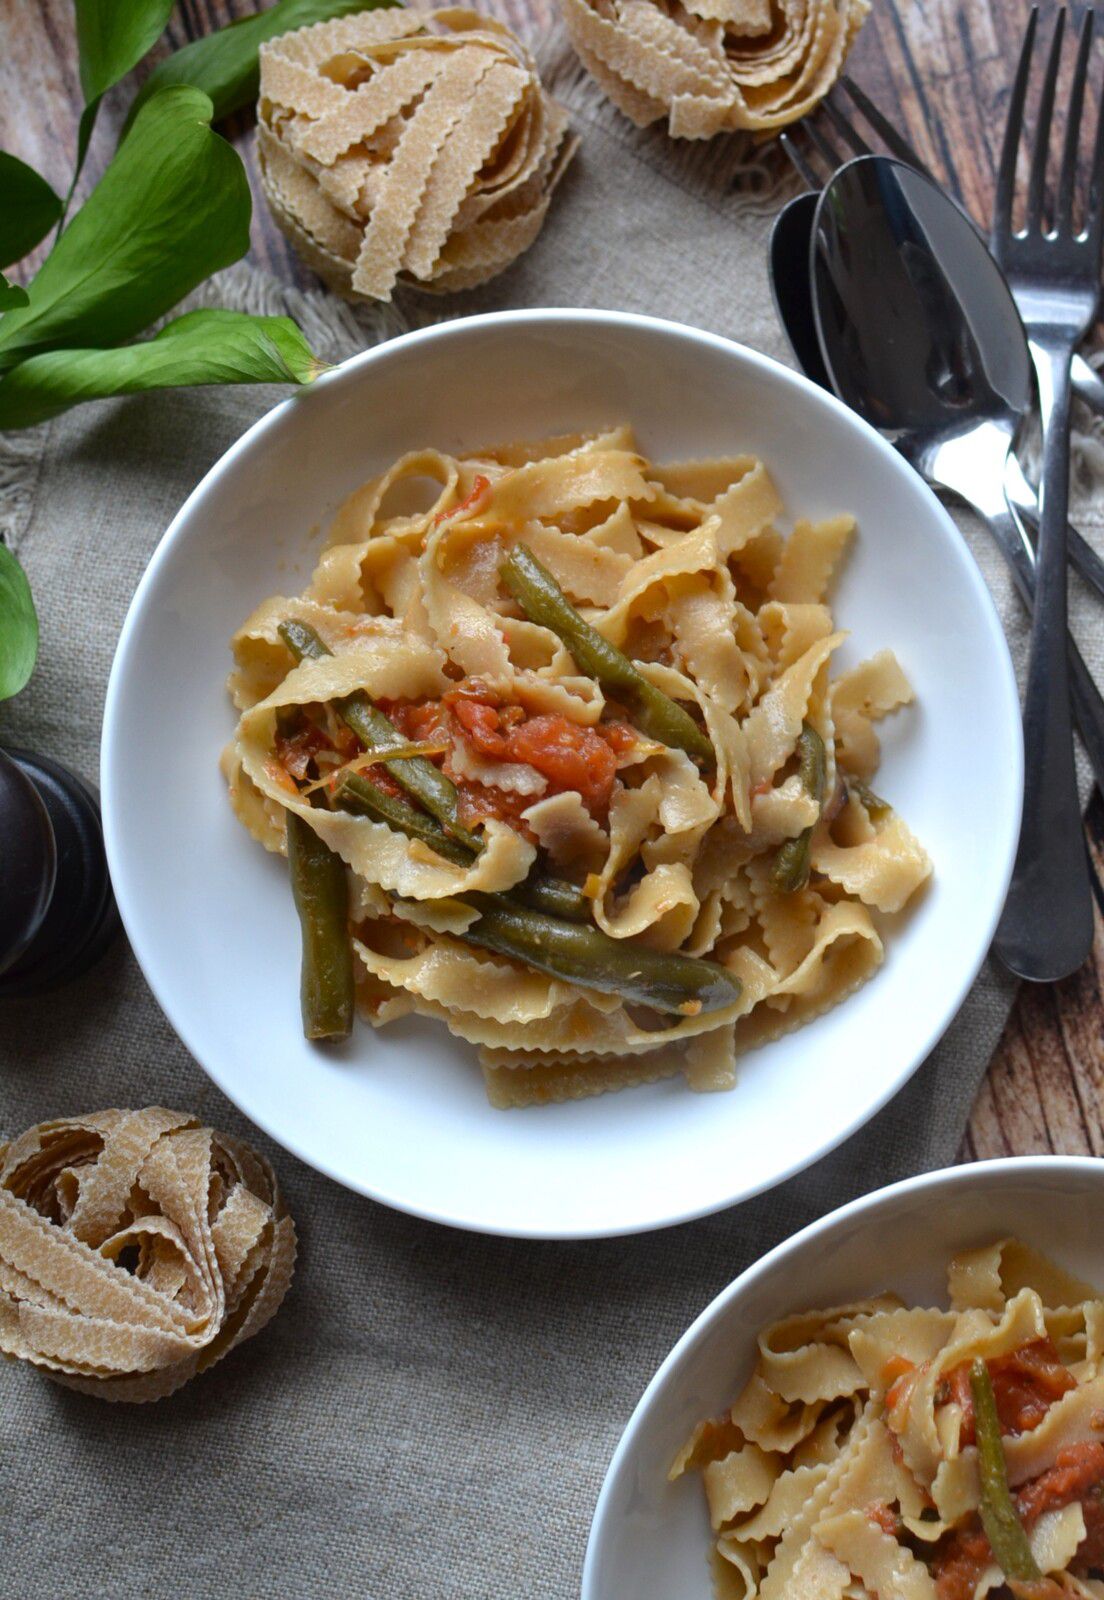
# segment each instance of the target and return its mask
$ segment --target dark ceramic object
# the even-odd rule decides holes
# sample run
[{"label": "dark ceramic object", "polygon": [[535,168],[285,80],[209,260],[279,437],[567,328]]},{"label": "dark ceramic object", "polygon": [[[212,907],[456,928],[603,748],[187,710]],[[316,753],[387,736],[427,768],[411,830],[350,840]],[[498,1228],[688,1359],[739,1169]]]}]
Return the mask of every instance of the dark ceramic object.
[{"label": "dark ceramic object", "polygon": [[119,921],[107,869],[98,801],[91,786],[49,758],[21,750],[0,751],[0,998],[31,995],[56,988],[86,971],[104,952],[118,931]]}]

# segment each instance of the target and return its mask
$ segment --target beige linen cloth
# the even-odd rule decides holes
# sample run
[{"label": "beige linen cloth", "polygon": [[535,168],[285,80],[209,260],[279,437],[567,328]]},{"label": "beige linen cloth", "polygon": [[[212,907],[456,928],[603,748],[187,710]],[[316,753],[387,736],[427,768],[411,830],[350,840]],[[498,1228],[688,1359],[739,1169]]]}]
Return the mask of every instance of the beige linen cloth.
[{"label": "beige linen cloth", "polygon": [[[146,1407],[106,1406],[16,1366],[0,1373],[0,1598],[354,1596],[359,1600],[566,1600],[576,1595],[591,1512],[609,1456],[644,1385],[680,1331],[727,1282],[770,1245],[841,1202],[896,1178],[953,1161],[972,1101],[1012,1001],[1009,981],[985,971],[940,1047],[893,1103],[837,1153],[786,1186],[729,1213],[653,1236],[559,1245],[468,1236],[388,1211],[316,1175],[249,1127],[173,1037],[122,942],[92,974],[55,997],[0,1005],[0,1129],[7,1137],[44,1118],[112,1106],[172,1105],[252,1142],[272,1160],[301,1235],[300,1265],[287,1302],[264,1334],[168,1400]],[[695,323],[785,359],[766,283],[765,244],[773,207],[738,172],[740,145],[672,146],[661,132],[639,133],[603,103],[566,57],[556,55],[553,86],[570,108],[583,145],[536,246],[511,271],[481,292],[446,302],[419,298],[381,316],[356,315],[325,296],[288,295],[246,268],[229,272],[209,299],[300,315],[321,353],[337,357],[407,323],[497,308],[572,305],[634,309]],[[130,594],[164,528],[198,478],[277,396],[272,390],[190,390],[90,405],[4,447],[7,523],[33,584],[42,619],[42,654],[31,687],[0,711],[0,740],[43,749],[95,779],[104,686]],[[1024,630],[998,563],[984,540],[972,538],[1020,656]],[[1101,666],[1100,628],[1085,647]]]}]

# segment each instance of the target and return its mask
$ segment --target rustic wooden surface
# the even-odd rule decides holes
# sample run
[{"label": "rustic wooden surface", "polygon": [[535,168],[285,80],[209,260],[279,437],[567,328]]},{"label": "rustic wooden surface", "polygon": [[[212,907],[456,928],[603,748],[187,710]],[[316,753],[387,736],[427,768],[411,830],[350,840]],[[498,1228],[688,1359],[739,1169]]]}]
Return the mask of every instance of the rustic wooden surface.
[{"label": "rustic wooden surface", "polygon": [[[987,218],[1007,94],[1029,7],[1028,0],[874,0],[874,9],[851,59],[850,71],[882,107],[893,109],[898,125],[977,217]],[[1024,986],[976,1104],[962,1153],[963,1160],[1046,1151],[1101,1154],[1104,1149],[1104,1013],[1100,1004],[1104,965],[1104,935],[1099,920],[1094,958],[1081,973],[1054,987]],[[71,0],[0,0],[0,146],[29,161],[60,191],[66,189],[74,156],[81,99],[76,62]],[[181,0],[157,54],[257,9],[256,0]],[[251,257],[280,277],[309,282],[261,202],[255,207]],[[478,0],[535,43],[555,17],[555,0]],[[110,154],[133,86],[125,85],[106,99],[89,157],[85,183],[95,178]],[[1104,804],[1097,795],[1088,816],[1089,840],[1099,868],[1104,872]],[[224,129],[239,147],[255,180],[248,117]],[[1056,10],[1055,0],[1042,0],[1043,16]]]}]

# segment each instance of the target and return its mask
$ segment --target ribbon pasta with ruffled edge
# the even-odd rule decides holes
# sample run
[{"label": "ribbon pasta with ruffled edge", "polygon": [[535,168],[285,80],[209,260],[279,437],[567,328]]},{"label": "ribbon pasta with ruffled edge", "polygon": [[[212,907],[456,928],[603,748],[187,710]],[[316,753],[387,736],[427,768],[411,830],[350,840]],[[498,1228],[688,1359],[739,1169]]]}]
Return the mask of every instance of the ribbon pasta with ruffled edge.
[{"label": "ribbon pasta with ruffled edge", "polygon": [[473,287],[498,274],[531,245],[542,227],[551,197],[577,146],[562,108],[545,93],[531,55],[509,29],[492,18],[458,6],[432,10],[410,7],[359,12],[282,35],[261,47],[257,139],[262,181],[274,218],[303,258],[337,293],[388,301],[398,281],[442,293]]},{"label": "ribbon pasta with ruffled edge", "polygon": [[[779,533],[782,506],[764,463],[746,456],[660,467],[641,456],[627,427],[455,455],[414,450],[346,499],[304,595],[267,598],[235,634],[230,691],[241,718],[223,760],[233,809],[267,850],[284,851],[285,816],[293,811],[350,869],[350,916],[361,1010],[377,1027],[414,1010],[479,1047],[488,1095],[500,1107],[574,1098],[682,1073],[698,1091],[732,1087],[737,1054],[809,1021],[866,982],[883,958],[881,914],[899,911],[931,872],[927,857],[899,815],[865,788],[879,757],[874,722],[912,698],[901,668],[888,650],[832,679],[830,663],[846,635],[836,630],[825,593],[854,528],[846,515]],[[583,908],[582,926],[619,971],[649,964],[718,975],[709,1003],[661,1004],[574,966],[531,958],[479,936],[490,905],[516,913],[534,884],[551,879]],[[350,696],[365,697],[390,719],[408,757],[432,761],[455,794],[459,848],[431,816],[405,832],[403,764],[351,736],[340,711]],[[503,575],[523,550],[571,626],[518,599]],[[395,797],[374,811],[343,800],[350,771]],[[799,772],[799,745],[811,739],[823,754],[823,794],[809,793]],[[319,656],[297,661],[284,639],[291,623],[314,630]],[[779,885],[779,851],[805,844],[800,879]],[[616,688],[599,664],[612,654],[630,675]]]},{"label": "ribbon pasta with ruffled edge", "polygon": [[719,133],[743,130],[765,133],[805,117],[834,84],[869,9],[869,0],[560,0],[565,23],[580,62],[614,104],[639,127],[666,118],[672,137],[707,138]]},{"label": "ribbon pasta with ruffled edge", "polygon": [[42,1123],[0,1148],[0,1353],[32,1363],[66,1386],[115,1401],[149,1401],[169,1394],[261,1329],[278,1308],[289,1286],[295,1261],[295,1231],[268,1163],[245,1145],[203,1126],[188,1114],[154,1107],[138,1111],[112,1110]]},{"label": "ribbon pasta with ruffled edge", "polygon": [[[1104,1297],[1014,1238],[955,1256],[947,1268],[950,1310],[906,1306],[892,1295],[785,1318],[760,1332],[755,1370],[728,1414],[699,1424],[671,1467],[672,1480],[693,1469],[701,1474],[715,1539],[713,1555],[717,1595],[723,1600],[835,1600],[861,1594],[875,1600],[978,1600],[1016,1595],[1023,1600],[1099,1600],[1104,1591]],[[1040,1577],[1009,1586],[982,1522],[983,1499],[970,1370],[983,1361],[996,1402],[1004,1471]]]}]

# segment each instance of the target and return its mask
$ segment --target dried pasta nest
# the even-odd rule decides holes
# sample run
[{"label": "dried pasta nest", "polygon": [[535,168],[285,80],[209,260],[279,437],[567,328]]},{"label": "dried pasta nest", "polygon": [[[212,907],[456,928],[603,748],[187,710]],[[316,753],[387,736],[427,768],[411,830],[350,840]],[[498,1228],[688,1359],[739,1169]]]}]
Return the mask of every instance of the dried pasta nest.
[{"label": "dried pasta nest", "polygon": [[275,219],[304,259],[332,288],[350,297],[389,300],[397,282],[443,293],[475,286],[498,274],[532,244],[540,230],[553,192],[575,149],[564,110],[544,92],[532,57],[505,26],[465,9],[422,10],[397,8],[356,14],[288,33],[261,47],[258,147],[263,185]]},{"label": "dried pasta nest", "polygon": [[869,9],[869,0],[560,0],[566,25],[580,60],[611,100],[639,127],[667,118],[669,132],[675,137],[706,138],[725,131],[769,131],[804,117],[830,89]]},{"label": "dried pasta nest", "polygon": [[290,1283],[295,1259],[295,1231],[269,1165],[247,1146],[203,1126],[187,1114],[157,1107],[143,1110],[112,1110],[39,1124],[0,1148],[0,1353],[32,1363],[65,1385],[112,1400],[147,1401],[167,1395],[263,1327],[279,1306]]}]

